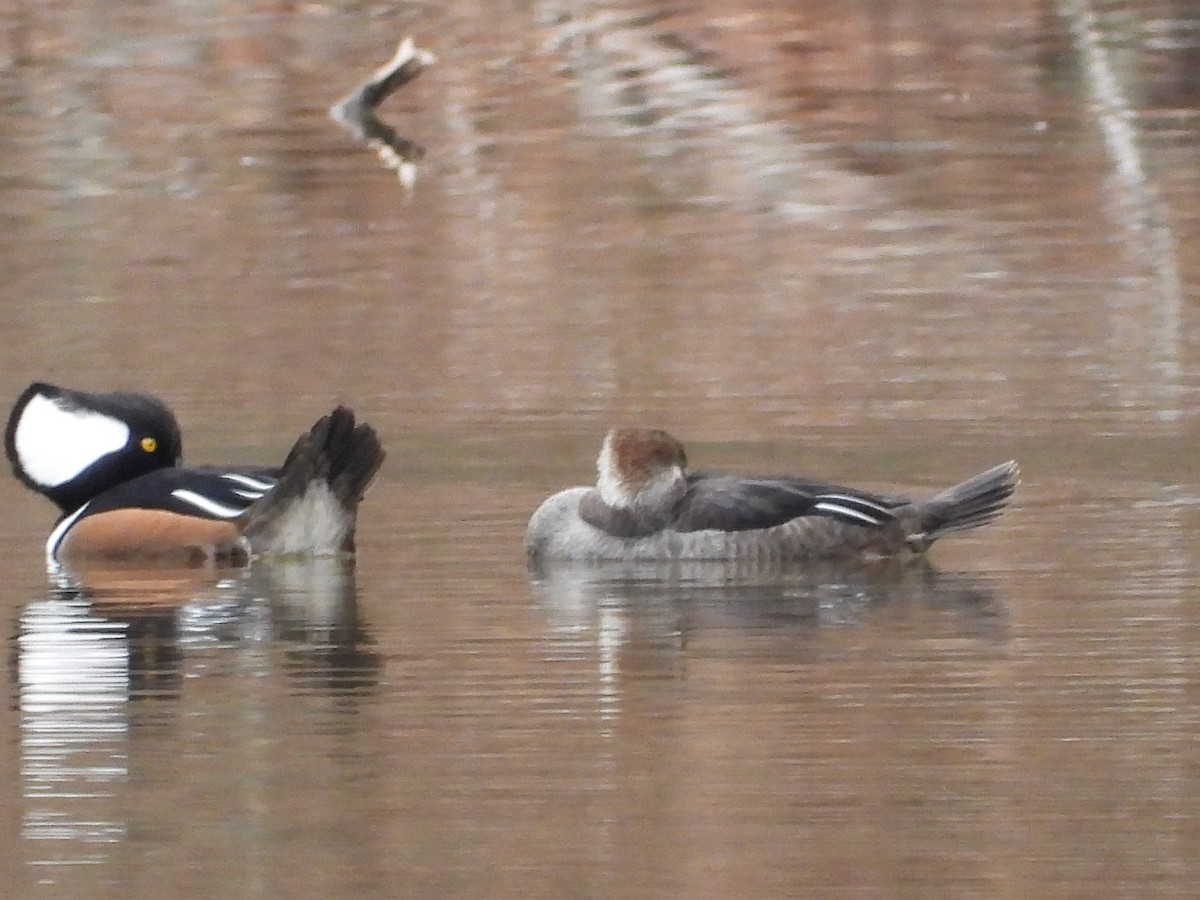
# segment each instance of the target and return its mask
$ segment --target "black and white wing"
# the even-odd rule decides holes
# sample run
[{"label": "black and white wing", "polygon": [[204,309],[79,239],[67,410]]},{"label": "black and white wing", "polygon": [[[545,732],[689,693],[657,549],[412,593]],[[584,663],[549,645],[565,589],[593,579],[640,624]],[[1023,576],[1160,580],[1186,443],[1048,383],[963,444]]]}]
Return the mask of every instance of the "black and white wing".
[{"label": "black and white wing", "polygon": [[880,527],[894,519],[892,509],[904,502],[879,497],[853,490],[785,476],[751,477],[722,476],[694,473],[688,476],[688,489],[676,508],[672,528],[683,532],[703,530],[741,531],[775,527],[802,516],[822,516],[866,527]]},{"label": "black and white wing", "polygon": [[103,493],[88,504],[87,516],[123,508],[155,509],[207,519],[232,520],[240,516],[253,504],[273,488],[277,480],[278,470],[254,468],[225,469],[221,468],[170,468],[152,472],[124,483]]},{"label": "black and white wing", "polygon": [[60,519],[49,537],[46,548],[48,559],[57,560],[60,548],[80,522],[102,518],[111,513],[126,514],[131,511],[164,512],[197,520],[232,522],[273,488],[277,480],[275,472],[269,469],[240,469],[230,470],[166,468],[150,472],[112,487]]}]

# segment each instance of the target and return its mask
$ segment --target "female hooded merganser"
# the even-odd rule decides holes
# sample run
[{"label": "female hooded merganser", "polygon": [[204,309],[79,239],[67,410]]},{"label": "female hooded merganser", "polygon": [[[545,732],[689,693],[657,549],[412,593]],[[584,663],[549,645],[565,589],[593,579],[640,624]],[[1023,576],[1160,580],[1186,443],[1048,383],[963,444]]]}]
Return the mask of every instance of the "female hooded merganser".
[{"label": "female hooded merganser", "polygon": [[675,437],[661,430],[613,429],[606,436],[597,462],[598,478],[596,487],[573,487],[545,499],[529,521],[525,547],[530,560],[726,560],[776,562],[841,558],[876,559],[923,553],[940,536],[985,525],[998,516],[1019,481],[1016,462],[1004,463],[924,500],[910,501],[790,476],[745,477],[688,472],[684,447]]},{"label": "female hooded merganser", "polygon": [[322,554],[352,551],[358,503],[385,456],[375,432],[340,406],[297,440],[282,467],[180,467],[182,445],[179,425],[169,408],[155,397],[134,393],[93,393],[69,390],[38,382],[21,393],[8,420],[4,446],[16,478],[57,504],[63,514],[45,545],[48,563],[110,562],[245,563],[249,555]]}]

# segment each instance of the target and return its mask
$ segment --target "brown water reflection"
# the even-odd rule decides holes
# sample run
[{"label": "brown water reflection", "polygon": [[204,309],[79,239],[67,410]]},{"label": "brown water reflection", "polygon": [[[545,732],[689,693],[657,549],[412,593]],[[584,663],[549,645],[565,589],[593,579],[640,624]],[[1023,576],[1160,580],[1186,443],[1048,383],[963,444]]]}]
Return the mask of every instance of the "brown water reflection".
[{"label": "brown water reflection", "polygon": [[[178,410],[190,461],[273,462],[332,400],[349,401],[381,430],[390,458],[363,511],[358,568],[265,567],[198,580],[46,586],[41,549],[52,513],[10,479],[0,482],[11,703],[2,708],[0,872],[18,897],[512,896],[1191,896],[1197,881],[1197,581],[1196,326],[1200,124],[1194,18],[1181,3],[723,2],[542,3],[223,5],[10,3],[0,25],[0,246],[1,398],[39,377],[81,386],[155,389]],[[526,573],[520,547],[525,518],[547,492],[587,479],[601,433],[618,421],[671,428],[703,467],[805,473],[917,494],[1014,455],[1026,474],[1015,508],[994,526],[936,547],[933,571],[813,574],[595,570]],[[327,117],[327,108],[411,31],[440,61],[381,108],[381,118],[430,149],[411,195]]]}]

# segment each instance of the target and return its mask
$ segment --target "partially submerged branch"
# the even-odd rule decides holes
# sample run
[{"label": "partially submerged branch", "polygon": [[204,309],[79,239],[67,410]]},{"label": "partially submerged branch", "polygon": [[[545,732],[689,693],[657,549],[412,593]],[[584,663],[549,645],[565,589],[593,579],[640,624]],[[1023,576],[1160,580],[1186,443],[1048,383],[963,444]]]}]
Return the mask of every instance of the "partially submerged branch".
[{"label": "partially submerged branch", "polygon": [[406,37],[400,44],[392,59],[375,71],[369,79],[331,107],[330,116],[346,128],[359,140],[376,151],[384,165],[395,170],[405,187],[411,188],[416,176],[416,163],[425,155],[424,147],[398,133],[375,116],[375,109],[393,92],[416,77],[437,60],[433,53],[416,47],[411,37]]}]

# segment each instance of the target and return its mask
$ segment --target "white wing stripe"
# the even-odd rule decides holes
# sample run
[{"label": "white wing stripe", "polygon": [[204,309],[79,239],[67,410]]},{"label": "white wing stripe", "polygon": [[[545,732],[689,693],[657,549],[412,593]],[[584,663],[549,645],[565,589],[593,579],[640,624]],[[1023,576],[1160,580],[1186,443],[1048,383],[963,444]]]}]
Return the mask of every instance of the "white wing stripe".
[{"label": "white wing stripe", "polygon": [[235,518],[244,512],[244,508],[236,508],[224,505],[195,492],[184,489],[176,489],[171,492],[172,496],[205,512],[221,518]]},{"label": "white wing stripe", "polygon": [[818,500],[823,501],[834,501],[839,504],[847,504],[861,510],[875,511],[885,518],[891,518],[892,514],[889,508],[863,497],[833,493],[824,493],[819,495]]},{"label": "white wing stripe", "polygon": [[238,473],[225,473],[221,477],[250,489],[259,491],[264,493],[272,488],[275,484],[274,480],[270,480],[262,478],[258,478]]},{"label": "white wing stripe", "polygon": [[884,521],[854,508],[823,500],[814,505],[816,509],[829,514],[863,522],[872,525],[879,525]]}]

